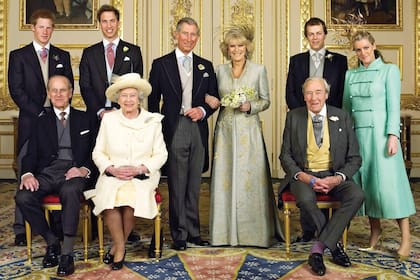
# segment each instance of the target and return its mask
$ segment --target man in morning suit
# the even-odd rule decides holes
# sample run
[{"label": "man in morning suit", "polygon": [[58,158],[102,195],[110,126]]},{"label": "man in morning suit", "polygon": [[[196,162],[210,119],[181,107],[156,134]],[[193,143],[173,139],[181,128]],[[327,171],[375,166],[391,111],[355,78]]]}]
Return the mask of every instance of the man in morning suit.
[{"label": "man in morning suit", "polygon": [[[347,70],[347,58],[340,54],[329,51],[325,49],[325,41],[327,33],[327,29],[324,21],[318,18],[311,18],[305,23],[304,30],[304,34],[308,41],[310,48],[308,51],[294,55],[290,58],[289,69],[286,86],[286,102],[290,110],[298,107],[305,106],[305,102],[302,93],[302,85],[307,78],[312,76],[323,77],[331,85],[327,104],[341,108],[344,85],[345,74]],[[304,214],[301,213],[300,220],[303,234],[297,241],[307,242],[313,239],[315,228],[308,226],[310,224]]]},{"label": "man in morning suit", "polygon": [[302,106],[306,106],[301,92],[304,81],[309,77],[315,76],[324,78],[329,83],[331,88],[327,104],[341,108],[342,106],[342,99],[344,86],[345,74],[348,68],[347,63],[347,58],[340,54],[328,51],[325,47],[325,41],[327,33],[327,29],[324,21],[315,17],[310,19],[305,23],[304,30],[304,34],[308,41],[310,48],[308,51],[294,55],[290,58],[289,69],[286,86],[286,102],[290,110]]},{"label": "man in morning suit", "polygon": [[112,78],[115,74],[119,76],[128,73],[138,73],[143,77],[143,62],[140,47],[122,40],[118,35],[120,24],[120,11],[111,5],[102,5],[97,13],[97,17],[103,37],[102,41],[95,44],[84,49],[79,68],[80,78],[79,83],[82,97],[87,107],[87,111],[92,117],[96,119],[99,127],[99,121],[105,112],[118,108],[118,104],[114,103],[106,99],[105,92],[108,87],[112,82]]},{"label": "man in morning suit", "polygon": [[[306,106],[294,109],[287,113],[280,158],[281,164],[286,173],[286,178],[295,197],[300,211],[306,215],[312,226],[316,228],[317,240],[312,247],[308,262],[314,272],[318,275],[324,275],[326,270],[323,260],[323,253],[326,248],[330,249],[334,263],[346,267],[352,266],[350,260],[344,250],[342,244],[338,242],[344,230],[360,207],[364,199],[364,194],[361,188],[352,181],[352,177],[361,165],[361,160],[358,143],[353,128],[352,120],[349,114],[335,107],[325,105],[329,91],[329,86],[325,79],[317,77],[309,77],[303,85],[303,93]],[[316,193],[328,194],[340,201],[341,205],[333,214],[329,222],[316,204]]]},{"label": "man in morning suit", "polygon": [[[152,92],[148,99],[148,110],[152,112],[161,112],[165,117],[163,121],[163,132],[168,151],[168,159],[166,173],[168,177],[170,228],[175,250],[187,250],[187,241],[199,246],[210,245],[207,241],[202,240],[200,236],[199,207],[199,197],[201,178],[201,173],[208,169],[208,127],[207,118],[215,111],[204,101],[207,94],[218,98],[217,82],[212,63],[198,56],[192,52],[200,36],[200,31],[197,23],[194,19],[186,17],[181,19],[177,24],[175,35],[177,46],[174,51],[153,61],[149,79],[152,86]],[[162,96],[163,100],[162,109],[158,108]]]},{"label": "man in morning suit", "polygon": [[[31,16],[30,21],[33,34],[33,42],[23,47],[10,52],[8,71],[8,82],[10,95],[19,108],[18,131],[17,158],[18,172],[17,177],[20,178],[20,167],[22,158],[26,152],[27,148],[27,142],[38,117],[45,112],[45,107],[50,106],[47,96],[46,85],[50,76],[57,75],[65,75],[73,86],[74,82],[69,52],[63,50],[52,45],[50,41],[54,28],[54,14],[49,10],[37,10]],[[20,211],[16,206],[15,213],[15,221],[13,226],[15,235],[15,245],[22,246],[26,245],[24,221]]]},{"label": "man in morning suit", "polygon": [[[77,232],[80,210],[80,199],[84,190],[92,184],[90,177],[91,171],[94,166],[91,157],[94,142],[93,125],[85,112],[74,109],[69,104],[73,91],[71,83],[66,76],[52,76],[48,83],[48,96],[51,100],[52,108],[39,118],[34,128],[28,143],[28,151],[22,161],[22,173],[20,186],[16,198],[16,202],[34,232],[41,235],[47,243],[46,253],[42,262],[44,268],[53,267],[59,264],[57,271],[57,276],[64,276],[72,274],[74,270],[73,248]],[[42,198],[50,194],[58,194],[62,205],[62,225],[64,236],[62,247],[59,240],[50,229],[41,206]]]},{"label": "man in morning suit", "polygon": [[[96,123],[96,134],[99,127],[100,121],[104,113],[109,112],[120,107],[118,104],[112,102],[106,98],[105,92],[108,87],[112,83],[113,77],[129,73],[137,73],[143,76],[143,62],[140,47],[124,41],[119,37],[118,33],[120,25],[120,11],[111,5],[102,5],[97,12],[97,18],[104,40],[84,49],[79,67],[80,78],[79,83],[82,97],[86,105],[88,114]],[[140,236],[134,231],[128,236],[128,241],[134,242],[140,240]]]}]

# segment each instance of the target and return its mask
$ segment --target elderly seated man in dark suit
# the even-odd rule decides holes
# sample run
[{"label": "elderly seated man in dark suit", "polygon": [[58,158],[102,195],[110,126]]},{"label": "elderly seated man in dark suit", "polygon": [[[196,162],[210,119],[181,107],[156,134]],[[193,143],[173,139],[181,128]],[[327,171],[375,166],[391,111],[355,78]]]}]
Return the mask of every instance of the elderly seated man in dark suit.
[{"label": "elderly seated man in dark suit", "polygon": [[[303,213],[309,217],[317,231],[317,240],[312,247],[308,262],[314,272],[318,275],[324,275],[326,270],[323,260],[324,249],[329,248],[333,257],[333,262],[344,267],[352,265],[339,240],[344,230],[360,207],[364,199],[364,194],[361,188],[352,181],[352,177],[361,165],[361,160],[358,143],[354,132],[351,117],[345,112],[335,107],[326,105],[329,91],[329,86],[325,79],[317,77],[309,77],[302,86],[306,106],[295,109],[288,112],[283,137],[283,143],[280,156],[280,160],[290,186],[291,191],[296,198],[297,205]],[[341,207],[335,211],[331,219],[327,221],[323,213],[316,205],[316,193],[329,194],[341,202]]]},{"label": "elderly seated man in dark suit", "polygon": [[[40,116],[29,140],[28,151],[22,162],[22,174],[20,188],[16,196],[16,202],[22,211],[24,217],[29,223],[34,232],[40,234],[45,240],[47,244],[47,250],[42,262],[44,268],[58,265],[57,276],[65,276],[74,273],[73,248],[79,220],[80,200],[83,191],[92,183],[90,179],[94,165],[91,156],[94,139],[92,131],[93,127],[85,112],[74,109],[69,105],[69,101],[72,96],[72,84],[66,76],[53,76],[48,80],[47,93],[52,105],[51,110]],[[47,222],[41,207],[42,198],[50,194],[58,194],[62,205],[62,222],[64,237],[62,249],[58,239],[51,230]]]}]

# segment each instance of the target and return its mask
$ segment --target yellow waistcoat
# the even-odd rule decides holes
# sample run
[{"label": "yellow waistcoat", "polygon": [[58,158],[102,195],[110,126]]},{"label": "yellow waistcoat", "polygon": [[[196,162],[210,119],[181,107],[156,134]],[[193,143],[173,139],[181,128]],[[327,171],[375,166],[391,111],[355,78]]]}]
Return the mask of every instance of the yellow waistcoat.
[{"label": "yellow waistcoat", "polygon": [[323,141],[320,147],[316,144],[313,127],[311,115],[308,113],[307,136],[307,161],[308,165],[307,168],[312,171],[316,172],[320,171],[329,170],[332,166],[332,161],[329,150],[330,146],[330,142],[328,124],[326,117],[324,117],[323,126]]}]

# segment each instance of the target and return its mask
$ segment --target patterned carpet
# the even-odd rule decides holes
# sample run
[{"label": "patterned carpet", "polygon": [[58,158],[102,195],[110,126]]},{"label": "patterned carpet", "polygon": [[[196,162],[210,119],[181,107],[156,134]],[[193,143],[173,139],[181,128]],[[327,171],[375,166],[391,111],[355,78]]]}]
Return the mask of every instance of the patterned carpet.
[{"label": "patterned carpet", "polygon": [[[165,240],[163,258],[157,263],[147,258],[147,250],[152,230],[152,221],[137,218],[136,231],[141,234],[142,240],[127,247],[126,267],[119,271],[111,271],[109,266],[98,262],[98,245],[96,240],[89,245],[89,262],[83,262],[81,242],[77,242],[76,253],[76,272],[67,279],[207,279],[343,279],[420,279],[420,215],[418,211],[410,220],[413,246],[409,262],[399,263],[395,260],[394,253],[399,241],[399,232],[395,221],[383,221],[383,245],[378,251],[367,253],[356,249],[367,244],[369,235],[369,229],[366,217],[356,217],[351,224],[348,237],[348,253],[353,263],[350,269],[343,268],[332,263],[329,253],[326,254],[325,261],[327,272],[324,277],[318,277],[313,275],[306,261],[311,244],[299,243],[292,244],[292,255],[287,259],[282,242],[268,249],[233,247],[190,248],[183,253],[170,249],[171,241],[168,230],[167,189],[164,183],[161,189],[163,197],[163,221]],[[41,262],[46,247],[39,235],[33,238],[33,262],[30,266],[26,261],[26,248],[13,246],[14,238],[12,228],[14,205],[13,200],[15,185],[8,183],[0,183],[0,279],[61,279],[56,276],[56,268],[43,269]],[[200,214],[203,238],[207,238],[208,228],[209,188],[207,183],[203,183],[201,197]],[[292,214],[292,239],[300,234],[297,218],[299,213],[295,210]],[[420,183],[415,183],[412,187],[418,209],[420,206]],[[105,240],[106,249],[110,243],[110,237],[106,233]]]}]

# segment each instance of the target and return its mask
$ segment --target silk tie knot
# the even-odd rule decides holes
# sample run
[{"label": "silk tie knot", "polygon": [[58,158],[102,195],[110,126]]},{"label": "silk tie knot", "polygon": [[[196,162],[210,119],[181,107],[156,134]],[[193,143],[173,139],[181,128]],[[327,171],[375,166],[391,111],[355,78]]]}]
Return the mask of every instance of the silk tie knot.
[{"label": "silk tie knot", "polygon": [[114,65],[115,57],[114,51],[113,48],[113,43],[109,43],[107,47],[106,54],[108,62],[109,67],[112,69]]},{"label": "silk tie knot", "polygon": [[42,48],[40,52],[40,56],[43,63],[45,63],[47,59],[48,53],[47,49],[46,48]]},{"label": "silk tie knot", "polygon": [[316,52],[312,55],[315,67],[318,68],[320,64],[321,60],[323,56],[321,53],[317,52]]},{"label": "silk tie knot", "polygon": [[184,56],[183,61],[182,63],[183,67],[187,73],[191,72],[192,65],[190,64],[192,64],[191,57],[187,56]]},{"label": "silk tie knot", "polygon": [[65,115],[66,117],[66,112],[62,111],[64,112],[60,112],[60,121],[64,128],[66,125],[66,120]]}]

